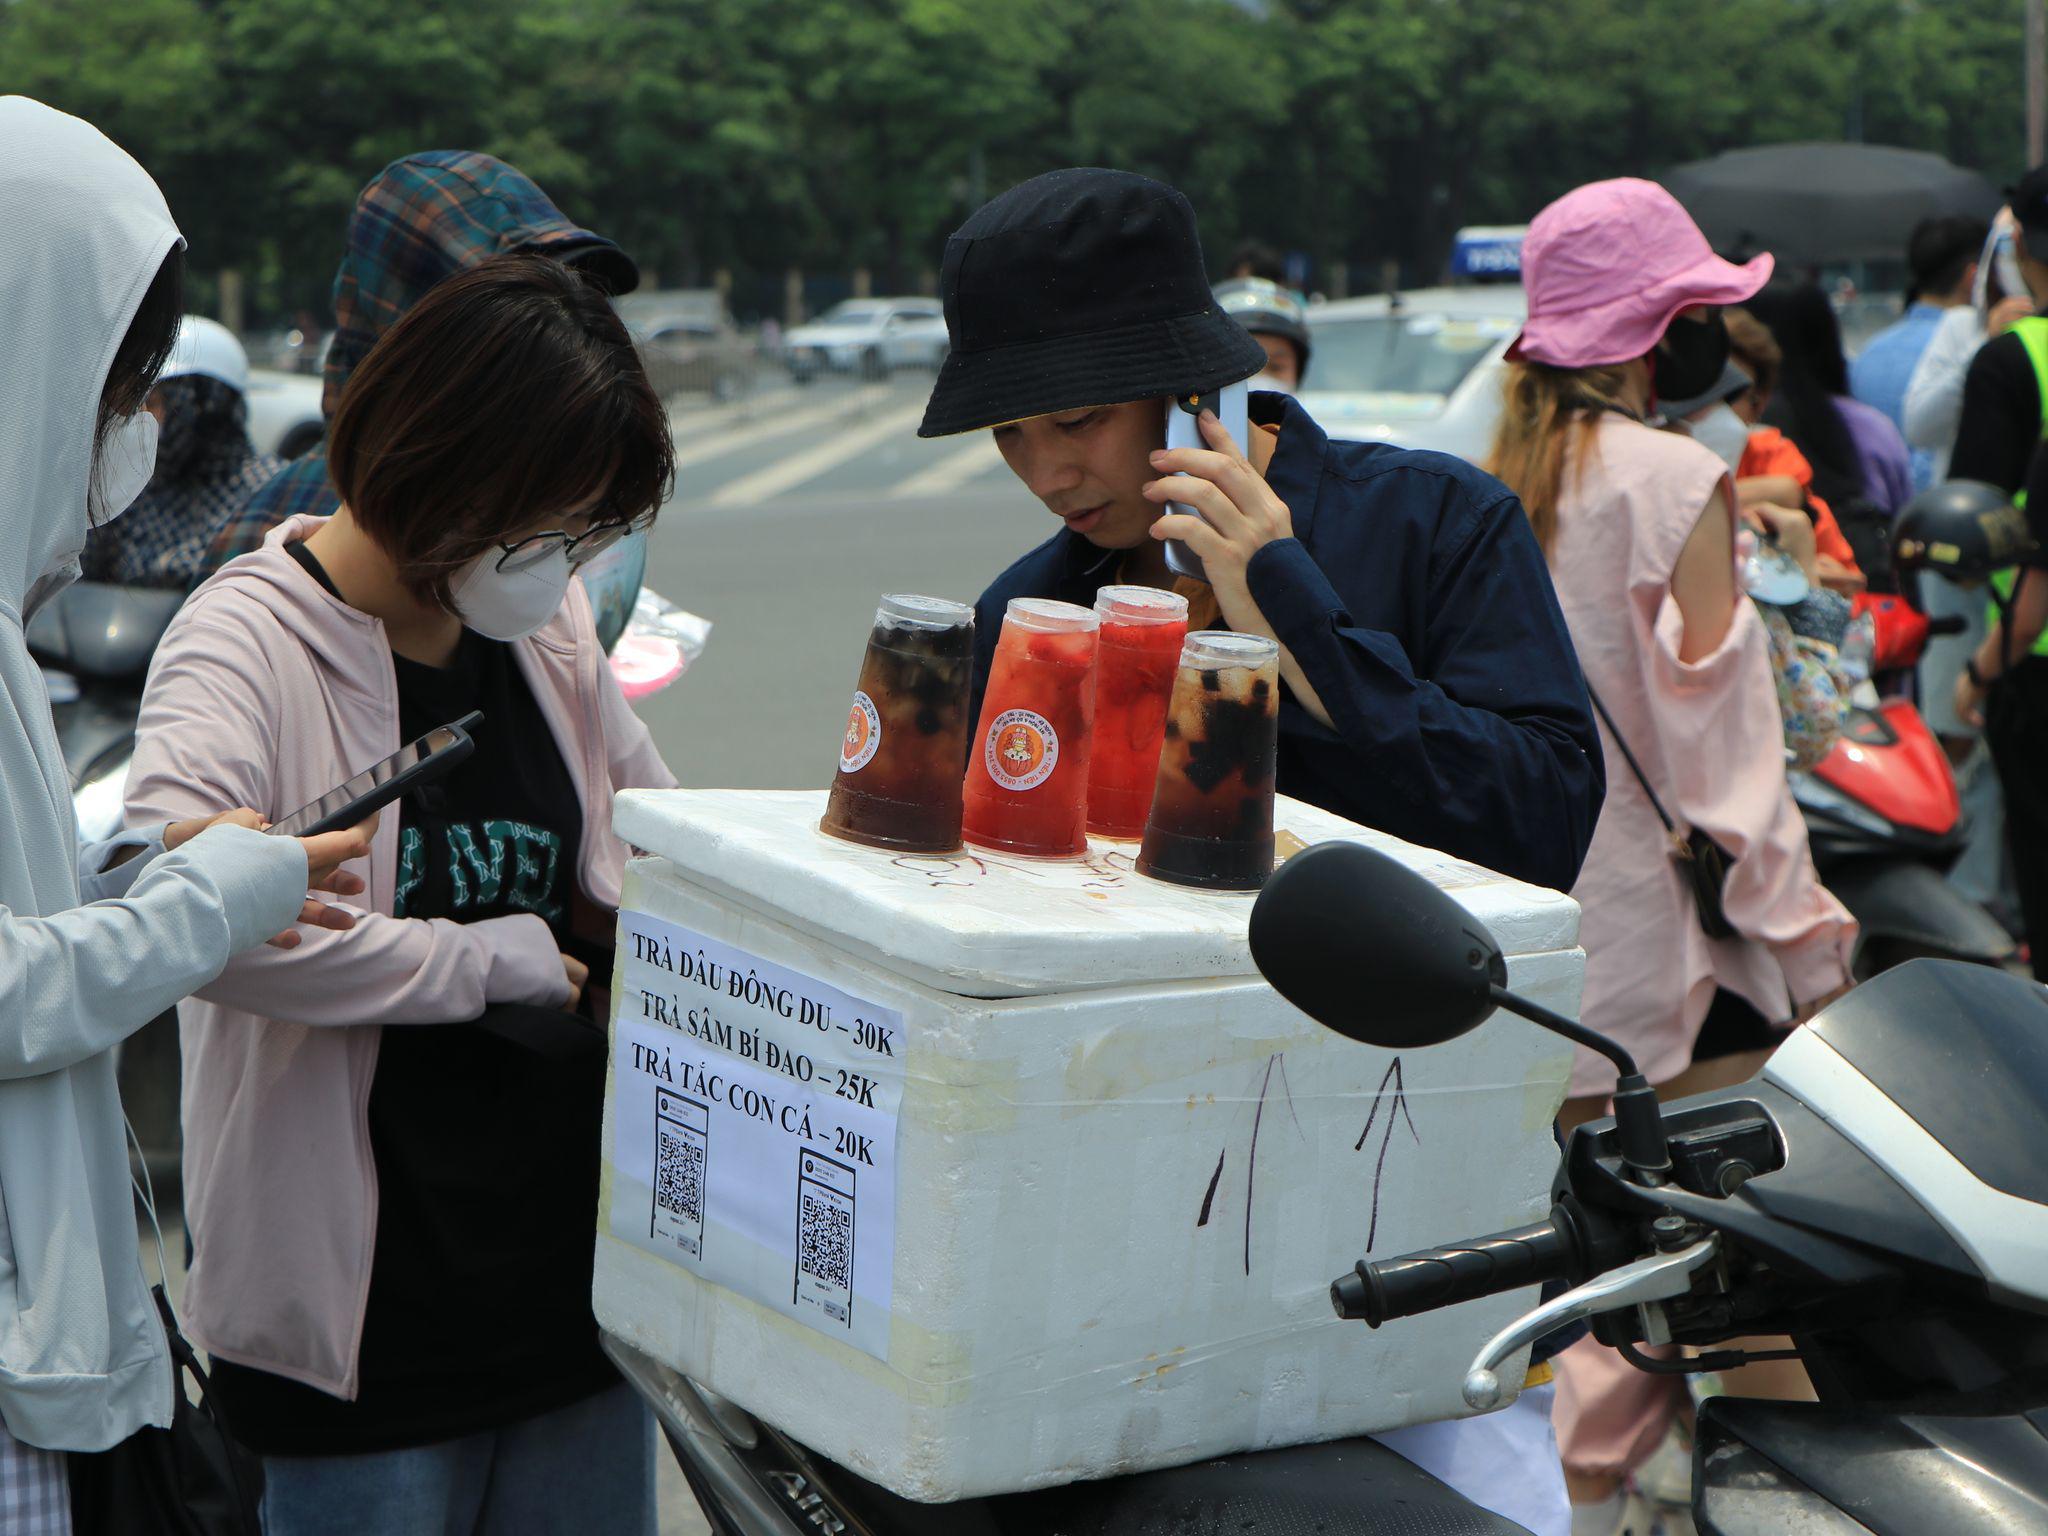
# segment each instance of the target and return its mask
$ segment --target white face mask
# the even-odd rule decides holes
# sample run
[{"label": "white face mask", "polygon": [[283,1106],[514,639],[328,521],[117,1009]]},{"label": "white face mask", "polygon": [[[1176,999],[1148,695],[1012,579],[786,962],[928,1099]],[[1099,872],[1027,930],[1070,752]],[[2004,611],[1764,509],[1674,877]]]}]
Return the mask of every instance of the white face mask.
[{"label": "white face mask", "polygon": [[1296,392],[1296,386],[1284,382],[1276,375],[1268,371],[1263,371],[1248,382],[1248,389],[1274,392],[1293,397]]},{"label": "white face mask", "polygon": [[158,419],[146,410],[120,419],[107,434],[95,467],[91,514],[102,524],[113,520],[132,505],[153,478],[160,431]]},{"label": "white face mask", "polygon": [[1731,475],[1737,473],[1748,442],[1749,429],[1728,404],[1719,403],[1685,424],[1693,438],[1717,454],[1727,466]]},{"label": "white face mask", "polygon": [[511,641],[526,637],[545,625],[560,608],[572,573],[566,552],[558,540],[547,552],[526,565],[502,571],[496,567],[504,552],[496,546],[472,562],[450,588],[457,612],[466,626],[494,640]]}]

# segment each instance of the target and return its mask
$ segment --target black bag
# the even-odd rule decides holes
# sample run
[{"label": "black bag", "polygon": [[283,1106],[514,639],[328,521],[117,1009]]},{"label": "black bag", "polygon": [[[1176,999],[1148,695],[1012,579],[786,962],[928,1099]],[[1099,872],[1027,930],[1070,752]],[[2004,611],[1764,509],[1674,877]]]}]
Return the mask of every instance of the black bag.
[{"label": "black bag", "polygon": [[1682,834],[1665,809],[1597,693],[1588,685],[1588,696],[1663,825],[1671,845],[1671,858],[1678,865],[1690,891],[1701,928],[1708,937],[1719,939],[1736,937],[1736,931],[1725,916],[1723,890],[1733,859],[1710,835],[1696,828]]},{"label": "black bag", "polygon": [[[67,1455],[74,1536],[261,1536],[260,1512],[263,1478],[260,1459],[234,1439],[193,1347],[182,1334],[161,1278],[166,1272],[153,1192],[134,1186],[156,1236],[161,1283],[150,1288],[172,1357],[174,1400],[172,1424],[167,1428],[145,1427],[105,1452]],[[197,1406],[187,1398],[184,1377],[188,1372],[200,1387]],[[128,1135],[139,1161],[142,1155],[131,1125]]]},{"label": "black bag", "polygon": [[[169,1341],[174,1371],[174,1413],[169,1428],[145,1427],[104,1453],[69,1455],[74,1536],[260,1536],[261,1462],[232,1437],[191,1344],[180,1333],[161,1284],[151,1289]],[[183,1376],[189,1371],[202,1393],[197,1407],[186,1398]]]}]

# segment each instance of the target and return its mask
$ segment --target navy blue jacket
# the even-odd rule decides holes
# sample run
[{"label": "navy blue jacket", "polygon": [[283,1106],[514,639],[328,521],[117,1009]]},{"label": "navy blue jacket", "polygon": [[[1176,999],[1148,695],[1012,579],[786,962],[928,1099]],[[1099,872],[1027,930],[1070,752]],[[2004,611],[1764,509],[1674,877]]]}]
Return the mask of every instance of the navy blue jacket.
[{"label": "navy blue jacket", "polygon": [[[1604,794],[1604,770],[1584,682],[1543,558],[1517,498],[1501,483],[1460,459],[1383,445],[1333,442],[1296,402],[1261,392],[1252,396],[1252,418],[1282,428],[1265,479],[1290,509],[1295,537],[1261,548],[1247,570],[1250,593],[1317,693],[1334,723],[1325,728],[1288,695],[1282,702],[1277,783],[1281,792],[1367,825],[1545,887],[1570,889],[1587,852]],[[1063,529],[999,575],[977,603],[975,718],[1007,601],[1022,596],[1053,597],[1091,606],[1098,587],[1115,582],[1121,557]]]}]

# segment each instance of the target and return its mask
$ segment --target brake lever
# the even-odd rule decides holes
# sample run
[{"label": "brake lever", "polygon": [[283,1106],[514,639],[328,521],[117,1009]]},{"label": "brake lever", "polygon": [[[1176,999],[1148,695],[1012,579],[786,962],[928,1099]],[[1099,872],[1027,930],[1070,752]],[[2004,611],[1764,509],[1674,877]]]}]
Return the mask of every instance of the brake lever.
[{"label": "brake lever", "polygon": [[1480,1351],[1464,1379],[1462,1391],[1465,1402],[1475,1410],[1486,1411],[1498,1405],[1502,1394],[1496,1368],[1517,1352],[1555,1330],[1602,1313],[1681,1296],[1689,1289],[1692,1274],[1718,1257],[1721,1239],[1717,1232],[1683,1249],[1654,1255],[1608,1271],[1543,1304],[1497,1333]]}]

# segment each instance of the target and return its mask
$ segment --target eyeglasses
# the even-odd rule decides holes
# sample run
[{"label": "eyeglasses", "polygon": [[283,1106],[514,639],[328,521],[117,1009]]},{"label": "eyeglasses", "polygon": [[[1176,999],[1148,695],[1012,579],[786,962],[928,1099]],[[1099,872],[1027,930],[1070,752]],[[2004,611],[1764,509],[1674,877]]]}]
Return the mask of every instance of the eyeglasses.
[{"label": "eyeglasses", "polygon": [[515,573],[531,569],[550,557],[559,548],[572,570],[587,564],[615,545],[628,534],[641,531],[652,521],[645,517],[629,521],[600,523],[579,534],[572,534],[565,530],[554,530],[531,535],[514,544],[500,545],[502,552],[494,568],[500,572]]}]

